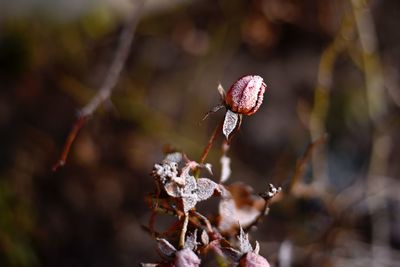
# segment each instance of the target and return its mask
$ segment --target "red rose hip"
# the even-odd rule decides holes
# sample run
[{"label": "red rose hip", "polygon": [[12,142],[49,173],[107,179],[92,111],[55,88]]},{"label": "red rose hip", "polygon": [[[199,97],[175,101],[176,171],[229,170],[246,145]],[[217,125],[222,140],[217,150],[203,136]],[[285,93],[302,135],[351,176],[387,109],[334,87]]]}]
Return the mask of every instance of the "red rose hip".
[{"label": "red rose hip", "polygon": [[266,85],[263,81],[262,77],[255,75],[248,75],[241,78],[234,83],[230,88],[226,94],[225,103],[230,110],[234,112],[239,114],[250,115],[254,114],[259,108],[262,103]]}]

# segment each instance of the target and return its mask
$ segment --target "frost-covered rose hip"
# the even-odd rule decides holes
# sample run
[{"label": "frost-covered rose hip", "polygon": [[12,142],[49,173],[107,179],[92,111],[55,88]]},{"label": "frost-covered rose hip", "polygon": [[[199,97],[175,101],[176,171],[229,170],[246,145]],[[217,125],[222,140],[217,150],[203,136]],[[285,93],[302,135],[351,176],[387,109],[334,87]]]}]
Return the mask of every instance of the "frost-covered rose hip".
[{"label": "frost-covered rose hip", "polygon": [[254,114],[258,110],[262,103],[264,94],[266,89],[266,85],[263,81],[262,77],[255,75],[248,75],[242,77],[231,86],[227,93],[223,90],[222,86],[217,87],[223,100],[224,105],[227,109],[222,129],[225,136],[228,140],[230,134],[236,129],[239,129],[241,124],[243,114],[248,116]]},{"label": "frost-covered rose hip", "polygon": [[263,100],[263,96],[267,85],[263,82],[263,78],[259,76],[255,75],[248,75],[241,78],[234,83],[230,88],[226,94],[225,99],[225,103],[230,110],[234,112],[239,114],[250,115],[254,114],[259,108]]},{"label": "frost-covered rose hip", "polygon": [[235,130],[239,129],[241,124],[243,114],[248,116],[253,114],[258,110],[262,103],[264,94],[266,89],[266,85],[263,81],[263,78],[257,75],[246,75],[237,80],[230,88],[227,93],[220,84],[218,90],[221,97],[221,104],[215,107],[208,112],[203,119],[207,118],[209,114],[213,113],[224,107],[227,109],[222,130],[226,138],[229,139],[229,135]]}]

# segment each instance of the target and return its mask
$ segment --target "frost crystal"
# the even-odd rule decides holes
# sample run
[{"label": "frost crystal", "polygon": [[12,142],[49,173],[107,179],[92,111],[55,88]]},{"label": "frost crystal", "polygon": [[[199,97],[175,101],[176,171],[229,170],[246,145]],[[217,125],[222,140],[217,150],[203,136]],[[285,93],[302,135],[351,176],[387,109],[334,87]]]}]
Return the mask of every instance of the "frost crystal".
[{"label": "frost crystal", "polygon": [[263,96],[266,88],[265,82],[264,84],[262,77],[255,75],[249,75],[241,78],[233,84],[227,93],[226,102],[232,111],[241,114],[251,115],[255,113],[259,108],[263,100]]},{"label": "frost crystal", "polygon": [[227,113],[226,113],[223,125],[223,133],[228,140],[229,135],[233,132],[237,125],[238,124],[239,116],[238,114],[233,112],[229,110],[227,110]]},{"label": "frost crystal", "polygon": [[198,244],[197,241],[197,229],[195,229],[195,230],[192,234],[188,235],[185,241],[184,248],[188,248],[192,250],[196,250]]},{"label": "frost crystal", "polygon": [[240,229],[240,233],[238,237],[239,243],[239,248],[241,253],[245,254],[249,252],[253,251],[253,249],[249,241],[249,239],[248,234],[244,232],[244,231],[241,226]]},{"label": "frost crystal", "polygon": [[[189,162],[179,171],[177,162],[169,160],[169,159],[177,157],[170,157],[169,154],[162,164],[155,164],[153,172],[153,175],[168,195],[182,200],[184,214],[187,213],[200,201],[206,200],[212,196],[215,190],[219,191],[219,185],[208,178],[201,178],[197,180],[190,173],[190,171],[193,167],[200,166],[197,162]],[[210,165],[203,165],[209,167],[210,169]]]}]

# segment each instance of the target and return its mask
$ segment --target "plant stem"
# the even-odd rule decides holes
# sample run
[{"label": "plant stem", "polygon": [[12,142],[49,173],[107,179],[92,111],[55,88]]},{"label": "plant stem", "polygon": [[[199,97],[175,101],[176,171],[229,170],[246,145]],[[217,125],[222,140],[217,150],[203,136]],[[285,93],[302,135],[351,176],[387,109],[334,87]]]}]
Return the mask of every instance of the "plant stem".
[{"label": "plant stem", "polygon": [[72,128],[69,133],[60,157],[51,170],[56,171],[61,167],[65,165],[70,149],[76,138],[80,130],[85,124],[87,120],[91,117],[101,104],[110,99],[112,93],[119,79],[120,75],[127,60],[134,37],[136,28],[139,21],[142,8],[144,4],[144,0],[140,0],[130,16],[120,35],[118,47],[117,47],[114,58],[110,66],[104,81],[100,88],[96,94],[87,105],[80,109],[76,120]]},{"label": "plant stem", "polygon": [[187,213],[185,213],[184,221],[183,224],[180,236],[179,245],[180,248],[183,248],[185,243],[185,238],[187,230],[187,228],[189,220],[189,214]]},{"label": "plant stem", "polygon": [[204,163],[208,155],[211,148],[214,143],[216,138],[221,131],[222,130],[223,122],[222,120],[221,122],[214,130],[207,144],[202,153],[200,160],[200,164]]}]

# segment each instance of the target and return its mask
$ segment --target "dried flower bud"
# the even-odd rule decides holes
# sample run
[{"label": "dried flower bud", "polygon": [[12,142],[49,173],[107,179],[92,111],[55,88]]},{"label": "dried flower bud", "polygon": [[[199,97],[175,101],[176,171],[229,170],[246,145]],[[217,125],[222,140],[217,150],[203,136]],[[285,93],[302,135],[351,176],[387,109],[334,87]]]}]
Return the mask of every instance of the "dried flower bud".
[{"label": "dried flower bud", "polygon": [[234,112],[240,114],[251,115],[255,113],[259,108],[262,103],[264,93],[267,85],[263,82],[263,78],[259,76],[255,75],[248,75],[241,78],[234,83],[230,88],[226,94],[225,102],[229,109]]},{"label": "dried flower bud", "polygon": [[270,267],[270,265],[267,260],[263,257],[253,252],[249,252],[242,257],[239,264],[240,267]]}]

